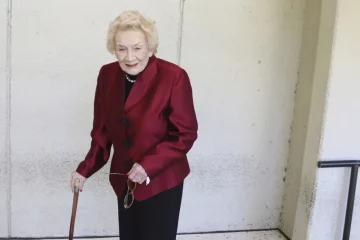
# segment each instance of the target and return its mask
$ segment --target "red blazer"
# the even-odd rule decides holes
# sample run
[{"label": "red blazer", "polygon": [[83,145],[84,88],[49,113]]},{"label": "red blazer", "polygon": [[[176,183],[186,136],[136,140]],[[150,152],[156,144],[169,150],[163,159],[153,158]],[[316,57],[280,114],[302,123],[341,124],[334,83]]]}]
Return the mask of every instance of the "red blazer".
[{"label": "red blazer", "polygon": [[[185,70],[176,65],[153,56],[149,60],[148,66],[139,75],[125,103],[125,74],[121,69],[117,61],[103,66],[100,70],[98,77],[94,103],[94,114],[91,145],[90,149],[84,160],[78,165],[77,172],[88,178],[105,165],[109,158],[112,145],[114,150],[110,171],[116,173],[127,173],[131,168],[132,163],[137,162],[143,167],[150,179],[150,184],[137,184],[135,192],[135,199],[142,200],[173,187],[182,182],[190,172],[189,164],[186,155],[193,145],[197,137],[198,125],[193,102],[192,90],[188,75]],[[127,176],[109,175],[110,182],[117,196],[123,197]]]}]

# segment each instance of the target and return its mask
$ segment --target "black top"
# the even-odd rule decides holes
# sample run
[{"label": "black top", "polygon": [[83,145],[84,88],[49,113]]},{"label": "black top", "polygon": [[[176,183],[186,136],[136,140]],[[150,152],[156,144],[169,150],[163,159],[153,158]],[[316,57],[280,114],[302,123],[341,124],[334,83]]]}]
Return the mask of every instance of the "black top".
[{"label": "black top", "polygon": [[126,74],[125,79],[125,101],[126,101],[129,95],[134,83],[133,83],[129,81],[128,80],[126,77],[127,76],[132,80],[136,80],[137,76],[138,75],[132,75]]}]

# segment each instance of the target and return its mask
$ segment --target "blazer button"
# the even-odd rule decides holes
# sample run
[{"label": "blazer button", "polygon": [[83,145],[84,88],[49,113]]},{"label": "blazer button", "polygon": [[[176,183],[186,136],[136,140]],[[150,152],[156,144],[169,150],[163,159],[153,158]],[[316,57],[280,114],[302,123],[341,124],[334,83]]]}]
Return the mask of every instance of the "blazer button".
[{"label": "blazer button", "polygon": [[127,119],[124,118],[120,120],[121,124],[122,124],[126,126],[130,126],[130,121]]},{"label": "blazer button", "polygon": [[133,146],[133,142],[125,140],[124,139],[123,144],[124,146],[128,147],[132,147]]}]

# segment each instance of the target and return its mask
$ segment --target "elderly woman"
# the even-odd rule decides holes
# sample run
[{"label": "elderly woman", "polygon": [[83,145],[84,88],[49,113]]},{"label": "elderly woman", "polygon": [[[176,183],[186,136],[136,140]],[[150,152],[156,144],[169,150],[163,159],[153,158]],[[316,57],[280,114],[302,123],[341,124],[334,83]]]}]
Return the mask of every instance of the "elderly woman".
[{"label": "elderly woman", "polygon": [[118,208],[120,240],[175,240],[176,236],[183,189],[183,182],[191,170],[186,155],[196,141],[198,126],[193,101],[191,84],[186,71],[174,64],[156,57],[158,45],[158,37],[154,22],[142,15],[137,11],[126,11],[116,18],[109,26],[107,45],[108,50],[115,55],[118,61],[102,66],[99,72],[95,94],[93,127],[91,133],[91,147],[85,158],[72,174],[71,183],[73,189],[75,180],[80,178],[80,192],[82,190],[85,180],[104,166],[109,159],[111,146],[114,148],[109,180],[118,198]]}]

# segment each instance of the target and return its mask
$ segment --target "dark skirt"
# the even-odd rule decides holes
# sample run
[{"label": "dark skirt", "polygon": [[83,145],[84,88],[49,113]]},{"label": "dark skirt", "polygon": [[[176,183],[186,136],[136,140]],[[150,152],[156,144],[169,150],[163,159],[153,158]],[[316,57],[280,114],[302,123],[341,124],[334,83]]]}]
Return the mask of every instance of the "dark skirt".
[{"label": "dark skirt", "polygon": [[118,198],[118,208],[119,222],[120,240],[176,240],[177,230],[183,190],[183,182],[180,185],[142,201],[134,201],[133,205],[128,209],[124,209],[124,198]]}]

